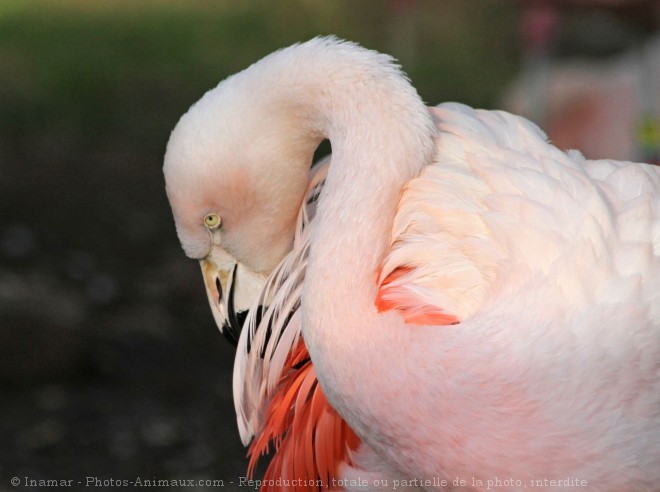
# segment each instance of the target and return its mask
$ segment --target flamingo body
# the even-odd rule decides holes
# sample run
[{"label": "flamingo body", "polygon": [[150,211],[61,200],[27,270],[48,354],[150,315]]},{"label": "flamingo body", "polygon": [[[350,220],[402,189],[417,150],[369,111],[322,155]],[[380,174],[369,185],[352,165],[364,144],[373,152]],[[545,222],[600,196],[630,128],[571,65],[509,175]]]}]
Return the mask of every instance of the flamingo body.
[{"label": "flamingo body", "polygon": [[[465,480],[463,490],[486,490],[495,478],[511,477],[499,490],[556,490],[543,479],[576,478],[595,491],[654,491],[660,481],[660,172],[649,165],[607,160],[587,161],[577,152],[561,153],[532,122],[503,112],[477,110],[449,103],[428,110],[390,58],[332,38],[321,38],[277,52],[217,87],[184,117],[172,134],[165,165],[168,190],[182,244],[198,258],[218,257],[220,249],[244,268],[268,277],[251,310],[239,342],[234,383],[239,427],[255,458],[273,440],[278,450],[266,476],[317,478],[355,490],[452,490],[452,479]],[[278,223],[254,232],[238,220],[224,229],[206,231],[200,224],[208,210],[224,210],[240,219],[242,209],[253,224],[266,217]],[[333,145],[332,161],[307,173],[311,152],[325,136]],[[185,192],[202,182],[218,184],[212,200],[190,207]],[[264,263],[256,252],[273,241],[282,261]],[[233,181],[264,203],[247,205],[229,189]],[[264,141],[282,152],[264,163]],[[259,135],[252,147],[244,146],[247,135]],[[255,103],[249,96],[263,85]],[[289,488],[316,489],[308,484]],[[262,120],[259,108],[270,110]]]}]

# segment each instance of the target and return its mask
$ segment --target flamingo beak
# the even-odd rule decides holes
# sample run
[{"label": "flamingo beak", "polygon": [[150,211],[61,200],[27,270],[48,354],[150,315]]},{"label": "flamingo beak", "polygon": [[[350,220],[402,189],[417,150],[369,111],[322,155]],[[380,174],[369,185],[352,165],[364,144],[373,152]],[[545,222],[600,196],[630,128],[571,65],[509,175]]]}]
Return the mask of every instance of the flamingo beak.
[{"label": "flamingo beak", "polygon": [[214,318],[219,329],[226,339],[236,347],[249,309],[258,298],[265,283],[266,277],[253,272],[231,258],[226,253],[222,252],[217,255],[212,254],[200,261],[206,292]]},{"label": "flamingo beak", "polygon": [[229,295],[234,293],[231,289],[233,283],[231,281],[236,269],[236,263],[230,266],[224,265],[220,269],[215,263],[211,257],[200,261],[206,292],[214,319],[220,331],[231,344],[236,345],[240,334],[240,327],[232,326],[228,313],[229,309]]}]

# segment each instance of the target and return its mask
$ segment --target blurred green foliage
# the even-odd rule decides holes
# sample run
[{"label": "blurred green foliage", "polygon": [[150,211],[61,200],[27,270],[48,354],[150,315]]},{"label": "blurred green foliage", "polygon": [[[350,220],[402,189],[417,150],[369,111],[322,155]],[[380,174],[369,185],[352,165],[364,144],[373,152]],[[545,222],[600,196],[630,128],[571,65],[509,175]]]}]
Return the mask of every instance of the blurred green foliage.
[{"label": "blurred green foliage", "polygon": [[[121,223],[137,223],[127,229],[146,228],[154,238],[172,237],[171,221],[138,224],[154,205],[167,211],[159,169],[167,138],[179,116],[202,94],[225,77],[276,49],[321,34],[333,34],[397,56],[425,100],[432,104],[452,99],[478,106],[490,106],[513,72],[517,58],[515,14],[510,5],[492,0],[430,0],[417,2],[288,0],[275,2],[262,0],[184,1],[101,1],[47,0],[36,2],[5,0],[0,7],[0,151],[4,162],[0,174],[0,214],[15,221],[32,222],[41,229],[40,236],[49,247],[68,247],[75,240],[85,247],[113,254],[106,233],[122,236]],[[129,236],[125,239],[138,250],[147,246]]]},{"label": "blurred green foliage", "polygon": [[453,99],[487,107],[512,72],[517,53],[513,11],[500,2],[479,0],[468,2],[454,0],[411,2],[408,9],[383,1],[221,1],[211,2],[49,1],[31,2],[7,0],[0,7],[0,81],[3,130],[9,130],[15,139],[27,130],[48,131],[56,127],[64,133],[60,143],[69,146],[81,144],[103,147],[112,144],[104,137],[112,131],[130,144],[155,144],[154,133],[163,138],[162,128],[171,128],[173,121],[194,99],[221,79],[275,49],[320,34],[335,34],[397,56],[397,40],[409,47],[401,55],[403,65],[426,100],[432,103]]}]

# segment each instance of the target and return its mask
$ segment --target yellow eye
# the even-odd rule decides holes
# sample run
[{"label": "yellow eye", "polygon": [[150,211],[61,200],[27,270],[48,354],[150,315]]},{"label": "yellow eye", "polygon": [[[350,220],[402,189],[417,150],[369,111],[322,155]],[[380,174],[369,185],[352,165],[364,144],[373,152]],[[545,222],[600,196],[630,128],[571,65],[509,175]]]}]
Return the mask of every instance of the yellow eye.
[{"label": "yellow eye", "polygon": [[205,216],[204,221],[205,225],[210,228],[217,228],[221,223],[221,218],[216,214],[207,214],[209,215]]}]

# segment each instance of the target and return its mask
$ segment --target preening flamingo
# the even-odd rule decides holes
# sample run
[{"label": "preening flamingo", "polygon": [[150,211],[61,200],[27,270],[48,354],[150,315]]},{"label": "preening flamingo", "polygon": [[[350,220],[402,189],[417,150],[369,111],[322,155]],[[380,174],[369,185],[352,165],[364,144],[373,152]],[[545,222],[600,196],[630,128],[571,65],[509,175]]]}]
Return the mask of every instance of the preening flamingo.
[{"label": "preening flamingo", "polygon": [[[212,89],[182,117],[170,137],[163,171],[179,237],[186,254],[201,262],[210,303],[221,331],[239,335],[234,385],[239,428],[245,444],[251,441],[252,462],[270,445],[275,448],[262,490],[318,490],[319,485],[348,490],[538,490],[657,491],[660,486],[660,169],[648,165],[608,160],[586,161],[577,150],[565,153],[550,144],[541,130],[527,120],[503,112],[477,110],[455,103],[428,109],[391,58],[333,38],[317,38],[270,55]],[[309,169],[315,148],[326,137],[332,144],[331,162]]]}]

